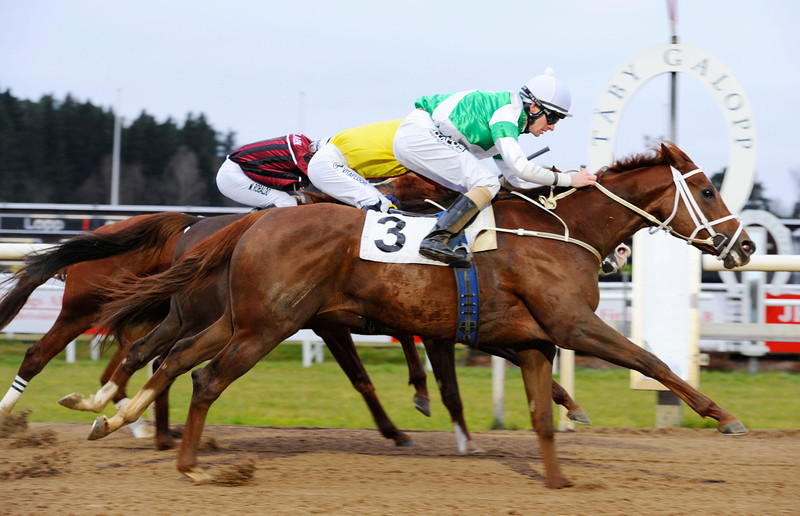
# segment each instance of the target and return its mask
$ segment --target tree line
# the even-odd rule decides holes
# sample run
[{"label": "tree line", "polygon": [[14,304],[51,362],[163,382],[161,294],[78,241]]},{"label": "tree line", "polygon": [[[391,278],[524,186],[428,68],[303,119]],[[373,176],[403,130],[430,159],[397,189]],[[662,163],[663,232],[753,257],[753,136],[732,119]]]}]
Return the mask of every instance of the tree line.
[{"label": "tree line", "polygon": [[[62,102],[49,95],[43,96],[38,102],[17,99],[7,90],[0,94],[0,180],[3,187],[0,202],[106,204],[110,202],[111,176],[115,115],[111,110],[75,101],[69,94]],[[159,124],[152,116],[143,111],[131,124],[121,130],[119,203],[124,204],[145,204],[216,206],[237,205],[220,194],[215,183],[216,172],[225,157],[233,148],[233,132],[222,136],[207,122],[203,114],[195,115],[190,112],[181,126],[171,119]]]},{"label": "tree line", "polygon": [[[95,106],[88,102],[78,103],[69,94],[62,102],[47,94],[37,102],[17,99],[7,90],[0,94],[0,181],[3,186],[0,202],[106,204],[110,202],[114,115],[111,110]],[[151,205],[238,206],[219,193],[215,183],[216,172],[227,154],[236,148],[233,132],[222,135],[208,124],[203,114],[195,115],[190,112],[180,128],[171,118],[159,124],[154,117],[143,111],[130,125],[121,129],[120,204]],[[772,202],[764,196],[762,185],[756,182],[747,208],[773,210]],[[719,189],[724,174],[724,169],[710,178]],[[800,202],[794,208],[794,217],[800,216]]]}]

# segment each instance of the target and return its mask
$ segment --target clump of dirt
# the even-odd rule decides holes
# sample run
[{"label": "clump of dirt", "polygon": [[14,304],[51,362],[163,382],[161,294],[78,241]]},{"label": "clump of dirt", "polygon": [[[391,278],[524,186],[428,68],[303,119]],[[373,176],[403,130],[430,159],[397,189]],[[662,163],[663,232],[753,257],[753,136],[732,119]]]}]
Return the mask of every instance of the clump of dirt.
[{"label": "clump of dirt", "polygon": [[210,483],[229,486],[236,486],[246,484],[252,480],[256,469],[256,464],[254,459],[248,459],[247,461],[240,463],[230,465],[219,470],[213,473],[213,479]]},{"label": "clump of dirt", "polygon": [[11,414],[7,414],[4,418],[0,418],[0,438],[6,438],[14,434],[22,432],[26,430],[28,426],[27,418],[31,411],[28,409]]},{"label": "clump of dirt", "polygon": [[49,446],[55,444],[57,441],[56,433],[51,430],[42,430],[44,431],[32,432],[26,432],[14,438],[10,445],[12,447],[18,448],[23,447],[40,447]]},{"label": "clump of dirt", "polygon": [[9,464],[5,471],[0,471],[0,480],[13,480],[25,478],[34,478],[59,475],[64,473],[71,460],[68,450],[56,450],[49,454],[43,454],[34,456],[23,464]]},{"label": "clump of dirt", "polygon": [[219,446],[216,440],[212,437],[203,437],[199,446],[199,450],[206,451],[215,451],[219,450]]}]

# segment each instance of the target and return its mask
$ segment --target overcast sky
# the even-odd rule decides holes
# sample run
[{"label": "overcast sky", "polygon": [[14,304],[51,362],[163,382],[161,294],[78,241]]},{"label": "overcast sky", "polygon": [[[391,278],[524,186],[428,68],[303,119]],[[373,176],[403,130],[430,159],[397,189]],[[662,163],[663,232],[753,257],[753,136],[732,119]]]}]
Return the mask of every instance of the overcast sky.
[{"label": "overcast sky", "polygon": [[[8,89],[18,98],[37,100],[47,93],[62,101],[66,95],[107,108],[118,106],[127,126],[144,110],[161,122],[170,117],[181,126],[188,113],[204,113],[212,126],[221,132],[234,131],[239,145],[297,130],[317,139],[356,125],[406,116],[418,96],[477,88],[487,90],[513,90],[550,65],[571,90],[573,118],[559,123],[555,132],[536,138],[526,134],[520,140],[529,152],[548,146],[552,150],[537,160],[539,164],[567,169],[588,161],[589,124],[593,109],[610,76],[630,57],[650,45],[669,43],[670,31],[665,0],[438,1],[312,0],[297,2],[264,0],[188,1],[0,0],[0,92]],[[758,180],[789,209],[799,198],[800,186],[791,171],[800,177],[800,2],[793,0],[677,0],[679,42],[699,46],[723,62],[740,82],[754,112],[758,150]],[[691,76],[680,74],[678,144],[710,174],[725,167],[729,151],[728,128],[711,95]],[[624,114],[618,136],[617,156],[643,150],[645,138],[669,136],[667,75],[652,80],[639,91]]]}]

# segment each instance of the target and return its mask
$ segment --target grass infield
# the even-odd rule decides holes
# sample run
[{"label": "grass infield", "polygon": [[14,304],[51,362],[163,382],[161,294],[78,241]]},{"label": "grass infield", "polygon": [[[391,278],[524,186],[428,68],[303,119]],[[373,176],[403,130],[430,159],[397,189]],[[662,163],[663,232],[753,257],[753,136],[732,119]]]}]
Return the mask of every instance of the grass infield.
[{"label": "grass infield", "polygon": [[[233,383],[211,407],[206,424],[222,424],[367,428],[375,426],[365,404],[327,351],[324,362],[308,368],[302,367],[300,345],[282,344],[244,376]],[[720,405],[735,414],[750,428],[800,428],[800,373],[764,372],[754,375],[744,372],[701,371],[700,390]],[[31,409],[28,420],[43,422],[86,422],[88,429],[96,414],[71,411],[56,404],[59,398],[70,393],[93,394],[100,386],[99,377],[107,362],[106,357],[97,362],[89,359],[88,343],[79,341],[76,363],[67,364],[63,353],[50,362],[30,383],[14,410]],[[653,427],[655,420],[656,392],[629,389],[629,371],[620,368],[602,369],[577,368],[575,375],[576,399],[584,408],[595,426]],[[429,372],[428,383],[433,414],[429,419],[416,411],[412,403],[413,389],[407,385],[408,373],[402,351],[399,347],[358,349],[386,411],[399,428],[413,430],[451,430],[449,417],[441,401],[433,374]],[[458,378],[467,421],[472,430],[489,430],[494,424],[491,367],[458,366]],[[506,372],[505,429],[531,429],[520,371],[511,365]],[[5,394],[16,374],[29,342],[0,341],[0,394]],[[183,424],[192,390],[189,374],[178,377],[170,393],[172,423]],[[714,420],[703,420],[684,404],[683,427],[716,427]],[[131,397],[146,380],[146,372],[140,371],[132,379],[128,392]],[[109,405],[104,414],[113,415],[115,408]]]}]

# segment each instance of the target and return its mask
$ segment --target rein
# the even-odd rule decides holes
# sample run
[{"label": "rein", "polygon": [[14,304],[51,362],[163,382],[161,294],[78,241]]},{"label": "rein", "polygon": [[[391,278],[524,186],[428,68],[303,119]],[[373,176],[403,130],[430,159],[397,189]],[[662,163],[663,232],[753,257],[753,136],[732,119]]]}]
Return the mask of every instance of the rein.
[{"label": "rein", "polygon": [[[718,260],[723,260],[729,253],[739,235],[743,230],[743,223],[738,217],[732,214],[710,222],[697,204],[689,189],[686,179],[698,173],[704,172],[699,168],[685,174],[670,166],[676,191],[672,214],[663,222],[652,215],[613,193],[598,182],[593,185],[605,195],[619,204],[631,210],[656,226],[650,229],[651,233],[661,229],[691,244],[705,244],[716,250]],[[570,237],[568,228],[565,222],[553,212],[557,206],[557,201],[577,191],[578,189],[572,188],[556,196],[552,189],[549,197],[540,196],[538,202],[517,191],[511,192],[556,217],[564,227],[564,234],[559,234],[521,229],[513,230],[502,228],[485,228],[490,230],[516,234],[520,236],[529,236],[557,240],[576,244],[592,253],[602,265],[602,256],[594,247],[587,243]],[[686,203],[686,208],[695,225],[695,229],[690,236],[682,235],[669,226],[669,222],[675,217],[681,199]],[[732,238],[716,232],[713,226],[731,219],[739,220],[739,226]],[[696,234],[704,229],[711,235],[705,239],[697,239]]]}]

